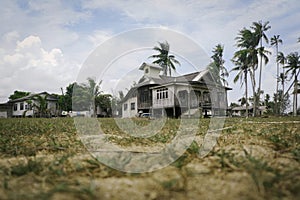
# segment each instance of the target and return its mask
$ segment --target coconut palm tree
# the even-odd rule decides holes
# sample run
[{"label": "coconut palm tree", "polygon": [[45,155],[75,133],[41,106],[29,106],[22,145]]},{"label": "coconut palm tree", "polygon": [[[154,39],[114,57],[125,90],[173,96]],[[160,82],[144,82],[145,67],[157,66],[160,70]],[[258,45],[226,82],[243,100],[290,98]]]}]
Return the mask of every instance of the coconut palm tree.
[{"label": "coconut palm tree", "polygon": [[175,59],[175,57],[174,55],[170,55],[170,46],[168,42],[166,41],[164,42],[158,42],[159,46],[156,46],[152,49],[159,52],[159,54],[150,56],[149,58],[153,58],[157,59],[152,63],[159,64],[163,69],[163,73],[166,77],[169,70],[169,76],[171,76],[171,71],[173,70],[171,69],[176,70],[175,64],[176,64],[180,65],[179,61]]},{"label": "coconut palm tree", "polygon": [[215,78],[217,80],[220,82],[222,82],[224,86],[228,84],[226,80],[226,78],[229,75],[227,70],[224,65],[225,61],[224,62],[223,56],[224,46],[220,44],[219,44],[212,50],[213,54],[211,57],[213,60],[213,62],[209,64],[208,68]]},{"label": "coconut palm tree", "polygon": [[[285,68],[284,67],[286,62],[286,58],[283,52],[278,52],[277,59],[276,58],[277,63],[281,64],[282,68],[282,73],[280,73],[279,81],[281,82],[282,86],[282,93],[283,97],[282,95],[281,99],[284,99],[285,95],[285,84],[287,77],[285,72]],[[281,106],[282,108],[282,105]]]},{"label": "coconut palm tree", "polygon": [[291,72],[291,78],[295,77],[294,78],[293,84],[294,86],[294,92],[293,105],[293,113],[295,117],[297,114],[297,89],[298,83],[297,76],[299,75],[300,71],[300,55],[298,55],[298,52],[292,52],[294,53],[290,53],[287,57],[287,65],[284,67],[287,68],[286,74],[287,73]]},{"label": "coconut palm tree", "polygon": [[[281,44],[282,44],[282,39],[280,39],[280,35],[274,35],[271,39],[271,45],[274,46],[275,46],[276,50],[276,59],[278,56],[278,45]],[[279,63],[277,60],[276,64],[277,70],[276,78],[277,76],[276,89],[276,94],[278,94],[278,89],[279,81],[278,76],[279,78]],[[276,100],[275,105],[277,107],[278,107],[277,102]]]},{"label": "coconut palm tree", "polygon": [[[258,22],[253,22],[252,26],[250,27],[253,29],[257,39],[255,39],[256,43],[258,40],[257,46],[259,45],[260,64],[259,73],[259,78],[258,95],[260,94],[261,88],[262,66],[262,60],[266,58],[267,57],[263,54],[265,53],[263,47],[263,40],[268,44],[269,41],[267,36],[266,36],[265,32],[271,28],[270,24],[269,26],[269,21],[265,22],[260,21]],[[265,64],[266,66],[267,62],[265,59]],[[260,98],[259,96],[258,98]]]},{"label": "coconut palm tree", "polygon": [[35,101],[34,102],[32,106],[34,108],[37,110],[37,113],[35,113],[35,116],[40,117],[49,117],[50,115],[48,107],[48,104],[47,99],[49,95],[47,94],[43,96],[38,94],[36,95],[34,95],[31,100]]},{"label": "coconut palm tree", "polygon": [[[257,96],[256,92],[256,88],[255,71],[257,70],[258,64],[258,49],[256,49],[259,40],[257,38],[255,33],[248,29],[244,28],[243,29],[239,31],[238,36],[235,38],[237,42],[236,46],[241,48],[242,51],[247,52],[246,54],[247,58],[247,64],[249,69],[249,73],[251,80],[252,85],[253,97]],[[257,98],[254,98],[253,102],[254,106],[254,110],[253,115],[254,117],[256,113]],[[236,52],[237,56],[240,52]]]},{"label": "coconut palm tree", "polygon": [[249,51],[246,49],[235,52],[232,62],[236,65],[230,72],[237,71],[237,73],[234,79],[234,83],[236,83],[239,79],[241,83],[241,88],[245,82],[245,97],[246,103],[245,101],[246,107],[246,117],[248,117],[248,76],[248,72],[250,71],[250,67],[249,62],[250,62],[249,55],[248,57]]}]

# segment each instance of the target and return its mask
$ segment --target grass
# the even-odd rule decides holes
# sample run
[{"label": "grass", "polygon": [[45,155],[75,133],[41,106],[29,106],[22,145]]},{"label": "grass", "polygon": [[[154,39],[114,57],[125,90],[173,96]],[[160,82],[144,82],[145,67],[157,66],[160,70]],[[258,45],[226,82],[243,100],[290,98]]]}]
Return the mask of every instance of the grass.
[{"label": "grass", "polygon": [[[230,191],[230,194],[238,193],[268,199],[296,199],[300,194],[300,118],[284,117],[273,117],[269,118],[227,118],[224,127],[230,127],[223,130],[214,149],[205,158],[198,158],[198,152],[202,145],[194,141],[176,161],[164,169],[149,173],[133,174],[118,171],[102,164],[92,157],[81,142],[79,138],[72,118],[39,119],[30,118],[8,119],[0,119],[0,199],[89,199],[110,198],[121,199],[133,197],[125,193],[135,188],[138,200],[138,195],[153,196],[158,199],[163,198],[185,199],[194,194],[200,197],[204,194],[201,188],[192,188],[198,183],[204,187],[206,182],[215,181],[214,187],[222,194],[222,190]],[[176,136],[181,120],[168,119],[157,133],[143,138],[128,134],[128,130],[137,131],[152,125],[153,120],[141,119],[133,119],[133,123],[128,126],[125,132],[113,119],[99,119],[103,131],[107,136],[108,141],[123,147],[145,146],[149,147],[168,144]],[[200,142],[209,127],[209,119],[202,119],[196,135]],[[174,186],[182,178],[186,185],[179,190],[174,190]],[[206,196],[210,194],[218,199],[218,193],[208,187]],[[153,177],[163,177],[163,182],[153,181]],[[241,183],[233,188],[236,180]],[[252,184],[256,191],[248,189]],[[209,172],[202,174],[202,169]],[[159,125],[154,123],[152,128]],[[247,180],[247,184],[242,183]],[[112,189],[109,185],[113,185]]]}]

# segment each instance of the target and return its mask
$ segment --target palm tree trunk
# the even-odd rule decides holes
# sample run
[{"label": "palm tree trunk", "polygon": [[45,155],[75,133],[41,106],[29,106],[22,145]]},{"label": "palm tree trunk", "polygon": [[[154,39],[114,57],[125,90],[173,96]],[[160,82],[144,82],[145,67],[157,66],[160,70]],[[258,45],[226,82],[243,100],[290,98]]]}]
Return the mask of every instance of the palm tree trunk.
[{"label": "palm tree trunk", "polygon": [[246,105],[246,118],[248,118],[248,91],[247,76],[247,70],[245,70],[244,74],[245,72],[245,91]]},{"label": "palm tree trunk", "polygon": [[256,110],[257,104],[257,95],[255,91],[256,84],[255,79],[255,71],[253,67],[253,71],[252,75],[250,74],[251,76],[250,77],[252,82],[253,98],[253,111],[252,116],[254,117],[256,116],[256,112],[257,108]]},{"label": "palm tree trunk", "polygon": [[283,109],[284,103],[284,99],[285,85],[285,71],[283,67],[283,71],[282,84],[282,92],[281,107],[281,114],[283,114],[284,110]]},{"label": "palm tree trunk", "polygon": [[[258,103],[257,101],[258,105],[260,101],[261,89],[261,83],[262,69],[262,55],[260,55],[260,64],[259,79],[259,85],[257,95],[257,97],[255,101],[258,100]],[[260,43],[260,47],[262,50],[262,38],[261,36]],[[256,114],[257,113],[253,114],[256,115]]]},{"label": "palm tree trunk", "polygon": [[[277,79],[276,86],[276,93],[278,96],[278,92],[279,78],[278,80],[279,76],[279,64],[277,60],[276,65],[277,63],[277,77],[276,81]],[[278,111],[280,110],[278,104],[278,97],[275,101],[275,105],[276,113],[277,114],[281,113]],[[276,45],[276,57],[278,57],[278,45]]]},{"label": "palm tree trunk", "polygon": [[297,80],[297,76],[296,71],[295,69],[295,74],[294,87],[294,91],[293,106],[293,115],[296,116],[297,116],[297,84],[298,86]]}]

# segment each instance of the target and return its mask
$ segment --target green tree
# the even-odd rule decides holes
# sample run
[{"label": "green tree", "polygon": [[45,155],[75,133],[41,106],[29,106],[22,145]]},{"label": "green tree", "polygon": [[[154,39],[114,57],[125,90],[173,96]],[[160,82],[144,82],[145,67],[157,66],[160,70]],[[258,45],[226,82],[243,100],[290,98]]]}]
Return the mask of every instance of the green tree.
[{"label": "green tree", "polygon": [[298,54],[298,52],[292,52],[294,53],[290,53],[287,57],[287,65],[284,67],[287,68],[286,74],[290,73],[291,75],[291,79],[294,78],[294,80],[292,84],[294,85],[294,93],[293,91],[294,96],[293,101],[293,113],[295,117],[297,114],[297,89],[298,83],[297,76],[299,75],[300,71],[300,57]]},{"label": "green tree", "polygon": [[229,75],[227,70],[224,65],[225,61],[223,58],[224,45],[219,44],[213,49],[212,53],[214,54],[210,57],[213,59],[213,62],[209,64],[208,68],[214,77],[217,81],[222,83],[224,86],[229,84],[226,82],[226,78]]},{"label": "green tree", "polygon": [[[256,45],[257,45],[259,40],[258,39],[255,33],[248,29],[244,28],[238,32],[238,36],[235,38],[236,42],[236,46],[240,48],[241,49],[234,53],[234,60],[238,57],[242,56],[243,58],[244,56],[244,61],[247,66],[248,71],[251,81],[252,89],[253,93],[253,97],[256,97],[256,88],[255,71],[257,70],[258,62],[258,49],[256,49]],[[257,114],[256,113],[256,110],[257,98],[254,98],[253,101],[254,106],[254,110],[253,115]]]},{"label": "green tree", "polygon": [[111,116],[112,114],[112,95],[108,94],[101,94],[95,97],[95,104],[97,108],[98,106],[101,112],[100,115],[106,116],[104,117]]},{"label": "green tree", "polygon": [[278,102],[280,106],[279,108],[274,107],[277,109],[278,109],[280,110],[275,113],[279,113],[284,114],[290,106],[290,98],[289,94],[285,95],[283,95],[283,90],[278,90],[278,93],[274,93],[274,94],[273,98],[274,102]]},{"label": "green tree", "polygon": [[[263,44],[263,39],[268,45],[269,41],[268,38],[265,33],[265,32],[271,28],[270,24],[269,26],[269,21],[265,22],[260,21],[258,22],[253,22],[252,26],[251,27],[254,31],[256,37],[255,42],[259,41],[259,43],[258,53],[260,57],[259,77],[259,81],[258,92],[257,91],[258,96],[257,98],[259,99],[261,88],[262,67],[263,60],[264,59],[265,66],[268,62],[268,59],[266,54],[270,53],[264,49]],[[256,45],[257,47],[258,45],[258,44]]]},{"label": "green tree", "polygon": [[[240,51],[246,52],[248,69],[249,69],[249,73],[251,81],[252,88],[253,94],[254,100],[253,98],[254,110],[253,115],[257,114],[256,113],[256,106],[257,102],[256,87],[255,73],[257,69],[258,63],[258,51],[256,48],[257,45],[259,40],[257,38],[255,33],[248,29],[244,28],[243,29],[239,31],[238,36],[234,39],[236,39],[237,43],[236,45],[241,49]],[[238,50],[235,54],[239,54]]]},{"label": "green tree", "polygon": [[175,64],[176,64],[180,65],[179,61],[175,59],[175,57],[174,55],[170,55],[170,46],[168,42],[166,41],[164,42],[158,42],[159,46],[155,46],[153,49],[153,50],[158,51],[159,54],[150,56],[149,58],[152,58],[157,59],[152,63],[158,64],[162,67],[164,76],[165,75],[166,77],[169,70],[169,76],[171,76],[171,71],[173,70],[171,69],[176,70]]},{"label": "green tree", "polygon": [[237,74],[234,79],[234,83],[236,83],[239,79],[241,83],[241,88],[245,82],[245,95],[246,103],[245,101],[246,107],[246,115],[248,118],[248,102],[247,104],[248,96],[248,73],[250,69],[248,53],[249,52],[245,49],[246,50],[241,50],[236,52],[232,60],[236,67],[235,67],[230,71],[237,71]]},{"label": "green tree", "polygon": [[[285,74],[285,69],[284,67],[286,62],[286,58],[283,52],[278,52],[277,59],[277,61],[280,65],[281,63],[282,69],[282,73],[280,73],[280,77],[278,77],[279,81],[280,83],[281,81],[282,89],[283,93],[281,94],[283,95],[282,98],[283,99],[284,99],[285,93],[285,84],[287,77],[286,72]],[[281,107],[283,106],[281,105],[280,105]]]},{"label": "green tree", "polygon": [[66,87],[66,92],[64,93],[62,88],[62,95],[59,96],[59,102],[58,102],[61,109],[61,110],[66,111],[72,111],[72,97],[74,84],[75,86],[76,84],[75,82],[70,84]]},{"label": "green tree", "polygon": [[47,100],[48,96],[47,94],[45,95],[37,95],[39,94],[35,95],[30,99],[32,99],[34,103],[33,103],[32,107],[38,111],[35,112],[35,116],[38,117],[50,117],[50,113],[48,109],[48,105]]},{"label": "green tree", "polygon": [[31,93],[29,92],[21,91],[15,90],[17,91],[13,91],[15,92],[9,96],[9,100],[13,100],[21,98],[29,95]]},{"label": "green tree", "polygon": [[[274,46],[275,46],[276,52],[276,59],[278,56],[278,45],[281,44],[282,44],[282,39],[280,39],[280,35],[274,35],[271,39],[271,45]],[[276,65],[277,69],[276,78],[277,76],[276,87],[276,94],[278,93],[279,83],[279,63],[277,59]],[[278,104],[279,103],[275,101],[276,108],[277,107],[279,107]],[[278,110],[277,108],[276,110]]]},{"label": "green tree", "polygon": [[101,81],[98,83],[92,78],[87,78],[86,82],[80,84],[76,83],[73,85],[72,98],[72,109],[76,111],[90,111],[92,116],[95,116],[96,107],[95,103],[95,99],[98,95],[102,94],[101,93],[100,89]]}]

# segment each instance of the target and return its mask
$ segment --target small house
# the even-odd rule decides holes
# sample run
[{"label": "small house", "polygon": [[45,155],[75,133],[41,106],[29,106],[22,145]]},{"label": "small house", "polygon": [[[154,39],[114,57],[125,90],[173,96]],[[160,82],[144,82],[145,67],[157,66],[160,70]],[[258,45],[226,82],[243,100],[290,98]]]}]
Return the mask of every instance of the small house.
[{"label": "small house", "polygon": [[49,94],[46,92],[43,92],[35,94],[34,93],[24,97],[13,100],[11,100],[7,103],[11,105],[12,112],[11,116],[14,117],[45,117],[57,116],[59,115],[58,102],[58,98],[55,96],[57,95]]}]

